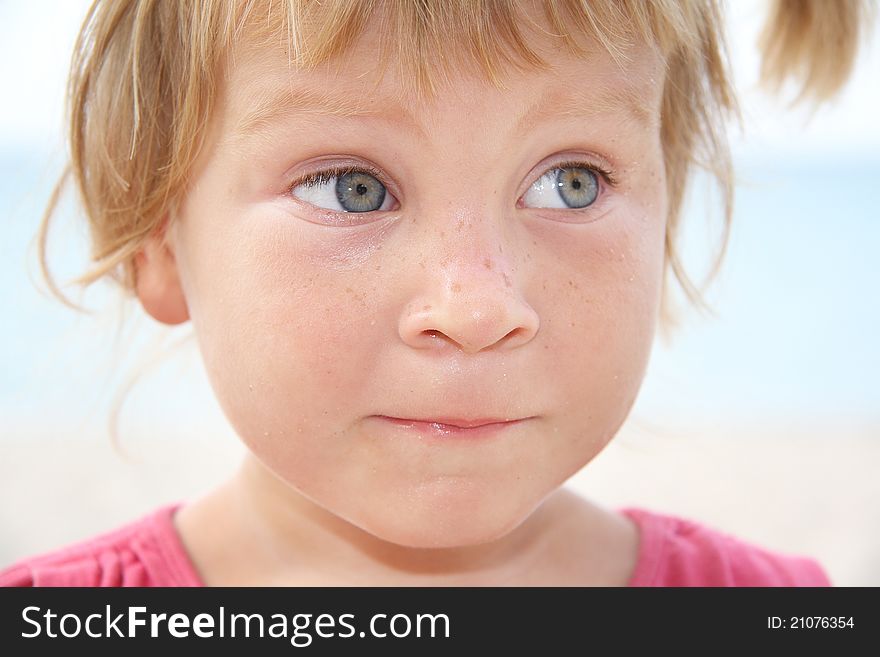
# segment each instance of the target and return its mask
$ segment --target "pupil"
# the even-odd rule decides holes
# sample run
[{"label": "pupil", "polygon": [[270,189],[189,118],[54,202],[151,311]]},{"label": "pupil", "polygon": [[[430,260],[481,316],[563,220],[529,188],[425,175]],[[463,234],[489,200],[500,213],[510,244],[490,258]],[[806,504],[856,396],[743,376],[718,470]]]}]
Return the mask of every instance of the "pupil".
[{"label": "pupil", "polygon": [[361,196],[367,193],[367,189],[366,185],[362,184],[358,184],[356,188],[356,192]]},{"label": "pupil", "polygon": [[572,182],[572,187],[576,190],[581,188],[581,183],[579,179],[574,179]]}]

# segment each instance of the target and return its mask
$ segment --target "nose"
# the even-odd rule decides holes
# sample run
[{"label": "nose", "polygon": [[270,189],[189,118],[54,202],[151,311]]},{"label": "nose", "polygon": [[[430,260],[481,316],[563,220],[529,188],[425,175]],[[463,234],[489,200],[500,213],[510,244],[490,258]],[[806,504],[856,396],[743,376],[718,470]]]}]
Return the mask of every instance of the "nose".
[{"label": "nose", "polygon": [[426,282],[416,287],[418,292],[407,305],[400,320],[399,331],[402,340],[414,348],[436,350],[457,349],[470,355],[486,350],[510,350],[528,343],[537,334],[540,322],[538,314],[525,299],[513,259],[515,249],[509,244],[504,248],[503,238],[497,222],[458,220],[457,229],[436,230],[438,242],[427,243],[424,251],[438,255],[421,259],[426,268],[419,270],[419,279]]}]

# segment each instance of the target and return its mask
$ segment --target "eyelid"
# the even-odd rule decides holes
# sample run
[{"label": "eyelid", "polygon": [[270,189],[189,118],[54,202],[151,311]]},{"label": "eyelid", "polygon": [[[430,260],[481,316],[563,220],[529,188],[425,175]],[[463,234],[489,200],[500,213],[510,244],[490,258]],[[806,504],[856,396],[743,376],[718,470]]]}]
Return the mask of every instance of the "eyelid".
[{"label": "eyelid", "polygon": [[[285,195],[295,198],[292,193],[298,186],[310,183],[327,182],[331,178],[354,172],[363,172],[376,178],[399,204],[401,200],[401,195],[394,185],[390,182],[390,178],[382,169],[368,162],[352,161],[342,163],[333,161],[327,162],[326,166],[318,166],[326,161],[322,160],[315,163],[315,169],[296,175],[290,183],[286,184]],[[360,214],[372,214],[372,212],[365,212]]]},{"label": "eyelid", "polygon": [[523,192],[523,195],[532,184],[551,171],[569,168],[584,168],[593,171],[609,185],[612,187],[618,187],[618,180],[612,168],[607,164],[598,160],[598,158],[587,156],[571,156],[549,166],[542,166],[538,175],[530,177],[531,181]]},{"label": "eyelid", "polygon": [[[618,188],[618,180],[614,170],[605,159],[591,154],[563,154],[560,160],[547,165],[543,163],[537,167],[533,168],[531,173],[527,179],[528,183],[518,196],[516,202],[516,208],[555,213],[563,212],[569,215],[573,213],[595,213],[600,204],[602,204],[608,188],[614,189]],[[588,206],[581,208],[533,208],[525,206],[523,199],[535,183],[549,173],[567,168],[582,168],[592,171],[596,176],[599,182],[599,188],[596,200]]]}]

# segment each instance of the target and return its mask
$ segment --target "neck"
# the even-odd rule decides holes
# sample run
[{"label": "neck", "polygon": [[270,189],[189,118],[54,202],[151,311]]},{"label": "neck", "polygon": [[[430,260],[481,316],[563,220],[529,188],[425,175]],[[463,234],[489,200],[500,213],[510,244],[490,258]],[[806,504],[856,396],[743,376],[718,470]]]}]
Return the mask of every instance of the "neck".
[{"label": "neck", "polygon": [[253,457],[248,456],[230,486],[229,492],[244,535],[252,538],[270,572],[283,575],[288,581],[367,586],[377,585],[414,586],[475,586],[500,585],[521,580],[539,563],[552,538],[550,517],[554,504],[546,502],[515,529],[496,541],[482,544],[449,548],[416,548],[398,545],[381,539],[335,515],[303,496],[269,471]]},{"label": "neck", "polygon": [[490,543],[447,548],[412,548],[385,541],[335,515],[301,495],[248,454],[236,476],[209,495],[183,507],[174,517],[178,532],[206,586],[514,586],[625,585],[634,567],[638,544],[638,531],[629,521],[561,488],[548,497],[524,522],[504,536]]}]

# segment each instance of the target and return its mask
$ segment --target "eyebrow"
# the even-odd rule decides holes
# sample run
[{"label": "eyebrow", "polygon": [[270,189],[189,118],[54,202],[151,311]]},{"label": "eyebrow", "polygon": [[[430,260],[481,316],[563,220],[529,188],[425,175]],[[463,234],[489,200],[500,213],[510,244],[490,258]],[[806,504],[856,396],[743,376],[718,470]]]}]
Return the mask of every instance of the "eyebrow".
[{"label": "eyebrow", "polygon": [[260,133],[277,122],[285,119],[329,116],[342,118],[363,117],[375,118],[392,124],[398,128],[402,126],[424,135],[423,129],[404,108],[394,103],[376,103],[376,109],[369,108],[362,102],[362,98],[330,91],[305,88],[286,88],[282,90],[260,95],[237,124],[234,131],[234,139],[245,139]]},{"label": "eyebrow", "polygon": [[514,131],[517,135],[523,135],[540,122],[561,116],[587,118],[605,114],[623,113],[640,126],[652,129],[657,123],[659,118],[645,96],[632,86],[626,85],[621,87],[583,88],[571,93],[552,94],[541,98],[527,110],[517,121]]},{"label": "eyebrow", "polygon": [[[370,107],[363,102],[363,98],[326,90],[292,88],[261,94],[236,125],[233,139],[237,140],[250,138],[269,129],[278,121],[311,117],[319,118],[327,116],[343,118],[367,117],[389,123],[398,129],[405,128],[427,138],[425,130],[409,111],[395,102],[379,102]],[[561,116],[588,117],[622,111],[637,123],[646,127],[652,127],[657,119],[645,96],[629,85],[618,87],[586,88],[570,93],[558,93],[542,97],[522,114],[513,128],[513,135],[521,136],[542,121]]]}]

